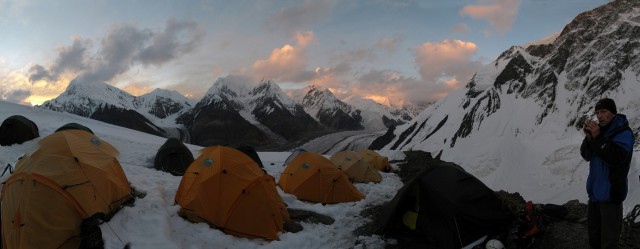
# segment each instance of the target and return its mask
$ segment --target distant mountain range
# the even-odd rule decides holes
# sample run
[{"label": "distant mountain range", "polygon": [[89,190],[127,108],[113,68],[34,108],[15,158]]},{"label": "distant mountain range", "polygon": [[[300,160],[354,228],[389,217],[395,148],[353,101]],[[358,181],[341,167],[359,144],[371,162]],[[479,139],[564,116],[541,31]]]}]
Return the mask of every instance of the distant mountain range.
[{"label": "distant mountain range", "polygon": [[141,96],[134,96],[122,90],[103,82],[80,82],[73,80],[61,95],[44,103],[38,107],[61,112],[66,112],[157,135],[180,137],[184,140],[197,145],[206,146],[217,144],[236,145],[249,145],[264,149],[278,149],[294,146],[321,135],[339,131],[354,130],[378,131],[410,121],[418,112],[415,107],[407,107],[400,109],[384,106],[373,101],[352,96],[345,102],[338,99],[329,90],[314,86],[303,89],[304,93],[299,97],[291,98],[273,81],[268,80],[255,84],[242,77],[236,76],[228,76],[217,80],[200,101],[195,102],[174,91],[158,89]]}]

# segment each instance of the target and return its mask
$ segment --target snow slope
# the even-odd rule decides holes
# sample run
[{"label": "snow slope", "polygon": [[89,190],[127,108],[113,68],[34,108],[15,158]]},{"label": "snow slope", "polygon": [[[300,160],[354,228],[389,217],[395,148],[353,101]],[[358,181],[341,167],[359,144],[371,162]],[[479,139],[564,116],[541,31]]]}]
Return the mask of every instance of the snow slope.
[{"label": "snow slope", "polygon": [[[134,207],[124,207],[108,222],[101,225],[107,249],[121,249],[125,243],[130,243],[133,249],[253,248],[383,248],[386,242],[377,236],[364,236],[356,237],[351,234],[356,228],[369,221],[358,215],[366,206],[378,205],[391,199],[402,185],[398,177],[392,173],[382,173],[384,180],[379,184],[359,184],[355,185],[367,198],[358,202],[329,205],[311,204],[299,201],[293,196],[278,190],[288,207],[309,210],[330,216],[337,221],[331,225],[302,223],[304,230],[297,233],[282,233],[277,241],[252,240],[227,235],[202,223],[192,223],[178,216],[179,206],[174,204],[174,197],[181,178],[153,169],[153,160],[158,149],[166,140],[163,138],[73,115],[9,103],[0,101],[0,119],[3,120],[12,115],[20,114],[34,121],[39,127],[41,137],[18,145],[0,147],[0,165],[14,164],[20,156],[34,152],[38,148],[37,141],[53,132],[59,127],[70,122],[80,123],[92,129],[98,137],[110,143],[120,151],[119,160],[132,186],[148,195],[142,199],[137,199]],[[277,179],[284,169],[283,163],[290,152],[259,152],[266,171]],[[198,157],[201,147],[192,145],[186,145]],[[8,177],[8,173],[0,178],[4,182]]]}]

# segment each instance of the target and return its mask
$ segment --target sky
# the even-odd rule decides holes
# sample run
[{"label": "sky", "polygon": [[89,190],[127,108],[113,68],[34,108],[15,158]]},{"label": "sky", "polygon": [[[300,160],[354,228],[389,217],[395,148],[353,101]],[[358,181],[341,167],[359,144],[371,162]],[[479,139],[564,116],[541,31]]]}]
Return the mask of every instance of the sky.
[{"label": "sky", "polygon": [[284,90],[299,89],[312,84],[328,88],[340,98],[356,95],[375,100],[380,103],[398,105],[436,101],[466,84],[479,67],[490,62],[510,47],[542,39],[558,32],[578,14],[604,4],[608,0],[428,0],[356,0],[352,1],[318,0],[211,1],[201,0],[177,1],[105,1],[61,0],[57,1],[18,0],[0,0],[0,99],[26,105],[39,104],[62,93],[71,80],[107,82],[137,96],[159,88],[174,90],[198,101],[218,78],[233,75],[245,76],[250,83],[257,83],[264,79],[275,80]]}]

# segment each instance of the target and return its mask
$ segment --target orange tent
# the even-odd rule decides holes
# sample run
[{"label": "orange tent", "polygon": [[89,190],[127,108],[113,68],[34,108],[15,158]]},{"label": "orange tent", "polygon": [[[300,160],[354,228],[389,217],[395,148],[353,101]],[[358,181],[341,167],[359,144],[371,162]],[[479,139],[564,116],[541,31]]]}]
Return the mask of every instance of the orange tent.
[{"label": "orange tent", "polygon": [[78,248],[80,244],[81,222],[97,213],[111,215],[120,208],[123,203],[132,198],[130,185],[116,157],[118,152],[114,147],[90,133],[78,130],[67,130],[54,133],[42,139],[39,143],[40,147],[32,156],[23,158],[17,163],[15,171],[2,188],[1,219],[3,248]]},{"label": "orange tent", "polygon": [[378,171],[374,168],[362,157],[356,152],[352,151],[341,151],[333,155],[330,160],[340,169],[346,172],[352,182],[360,183],[373,182],[377,183],[382,181],[382,177]]},{"label": "orange tent", "polygon": [[310,152],[301,152],[288,164],[280,177],[278,184],[285,192],[295,195],[298,199],[306,201],[329,204],[358,201],[365,197],[353,186],[345,172],[340,170],[328,159],[321,155]]},{"label": "orange tent", "polygon": [[174,200],[182,207],[178,214],[194,222],[205,222],[220,229],[225,233],[250,238],[261,238],[271,240],[277,239],[277,233],[283,230],[284,222],[290,219],[283,201],[277,191],[274,178],[264,173],[254,160],[242,152],[229,147],[219,146],[213,146],[202,149],[202,154],[189,166],[183,176]]},{"label": "orange tent", "polygon": [[392,169],[387,157],[382,156],[376,152],[372,150],[366,149],[368,150],[363,150],[358,153],[372,166],[376,169],[380,171],[386,172],[390,172]]}]

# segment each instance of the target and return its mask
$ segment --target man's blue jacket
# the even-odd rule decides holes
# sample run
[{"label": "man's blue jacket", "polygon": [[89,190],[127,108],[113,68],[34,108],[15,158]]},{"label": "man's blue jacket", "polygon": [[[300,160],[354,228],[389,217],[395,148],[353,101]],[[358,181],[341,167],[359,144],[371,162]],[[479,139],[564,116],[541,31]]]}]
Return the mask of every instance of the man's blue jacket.
[{"label": "man's blue jacket", "polygon": [[616,114],[609,125],[605,127],[601,127],[601,131],[598,137],[592,139],[584,138],[580,149],[581,155],[585,160],[590,162],[589,174],[587,180],[587,192],[591,201],[621,203],[626,198],[628,190],[627,176],[629,171],[634,142],[634,135],[630,128],[626,116],[622,114]]}]

